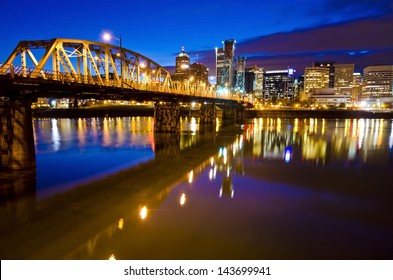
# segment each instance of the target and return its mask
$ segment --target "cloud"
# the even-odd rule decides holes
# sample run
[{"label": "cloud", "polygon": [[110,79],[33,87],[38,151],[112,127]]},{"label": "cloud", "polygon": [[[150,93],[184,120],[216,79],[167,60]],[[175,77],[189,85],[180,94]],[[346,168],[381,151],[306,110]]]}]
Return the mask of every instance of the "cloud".
[{"label": "cloud", "polygon": [[[253,38],[239,42],[236,46],[236,56],[242,55],[247,57],[247,65],[251,65],[255,64],[270,69],[277,69],[281,67],[293,67],[298,69],[302,73],[306,65],[311,65],[313,61],[324,60],[333,60],[337,63],[355,63],[355,68],[360,70],[369,65],[376,64],[393,64],[393,14],[377,18],[369,18],[315,28],[275,34]],[[214,49],[206,51],[198,51],[200,61],[208,65],[208,67],[214,67],[215,59]],[[339,5],[337,1],[329,1],[331,5]],[[188,54],[193,55],[193,51]]]}]

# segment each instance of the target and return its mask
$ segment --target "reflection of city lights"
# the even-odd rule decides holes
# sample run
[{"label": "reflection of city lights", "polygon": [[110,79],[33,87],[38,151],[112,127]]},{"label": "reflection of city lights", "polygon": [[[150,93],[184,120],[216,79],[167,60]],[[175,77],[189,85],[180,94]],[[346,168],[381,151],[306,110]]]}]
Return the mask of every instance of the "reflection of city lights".
[{"label": "reflection of city lights", "polygon": [[185,204],[186,200],[186,196],[183,192],[180,198],[180,202],[179,200],[181,206],[183,206]]},{"label": "reflection of city lights", "polygon": [[223,160],[225,165],[227,162],[227,150],[224,146],[222,153],[224,159]]},{"label": "reflection of city lights", "polygon": [[114,254],[111,254],[110,258],[109,256],[109,260],[116,260],[116,258]]},{"label": "reflection of city lights", "polygon": [[209,180],[212,180],[213,178],[214,172],[212,168],[211,168],[209,172]]},{"label": "reflection of city lights", "polygon": [[286,163],[290,162],[290,161],[292,157],[292,149],[291,147],[287,147],[285,150],[284,157],[284,159]]},{"label": "reflection of city lights", "polygon": [[197,125],[196,118],[192,117],[191,120],[190,126],[190,130],[195,133],[197,130]]},{"label": "reflection of city lights", "polygon": [[118,223],[118,229],[121,230],[124,228],[124,220],[125,219],[121,218]]},{"label": "reflection of city lights", "polygon": [[365,124],[364,119],[360,119],[359,122],[358,139],[358,147],[359,149],[362,148],[363,140],[365,136]]},{"label": "reflection of city lights", "polygon": [[211,157],[210,162],[211,166],[215,165],[214,164],[214,159],[215,158]]},{"label": "reflection of city lights", "polygon": [[392,120],[391,126],[391,130],[389,138],[389,148],[391,149],[393,146],[393,122]]},{"label": "reflection of city lights", "polygon": [[140,211],[140,213],[139,213],[142,220],[146,219],[147,215],[147,207],[145,206],[143,206]]},{"label": "reflection of city lights", "polygon": [[191,184],[193,181],[193,171],[190,171],[188,175],[188,182]]},{"label": "reflection of city lights", "polygon": [[51,121],[52,125],[52,137],[53,147],[54,151],[58,151],[60,148],[61,143],[61,139],[59,131],[58,122],[56,119],[52,119]]}]

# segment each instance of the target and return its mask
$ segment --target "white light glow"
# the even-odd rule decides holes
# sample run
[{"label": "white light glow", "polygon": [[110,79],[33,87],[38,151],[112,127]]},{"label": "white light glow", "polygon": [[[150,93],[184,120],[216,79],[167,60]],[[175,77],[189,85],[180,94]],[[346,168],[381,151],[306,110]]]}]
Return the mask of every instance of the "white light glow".
[{"label": "white light glow", "polygon": [[146,219],[147,215],[147,207],[145,206],[143,206],[140,211],[140,213],[139,213],[142,220]]},{"label": "white light glow", "polygon": [[185,203],[186,201],[186,196],[183,192],[180,198],[180,201],[179,202],[182,207]]}]

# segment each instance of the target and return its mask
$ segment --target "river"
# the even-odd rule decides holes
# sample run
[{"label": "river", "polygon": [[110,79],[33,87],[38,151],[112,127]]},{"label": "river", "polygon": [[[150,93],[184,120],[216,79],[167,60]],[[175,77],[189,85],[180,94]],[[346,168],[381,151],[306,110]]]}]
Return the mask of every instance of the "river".
[{"label": "river", "polygon": [[153,133],[154,117],[124,117],[120,118],[56,119],[33,119],[37,165],[36,172],[2,172],[0,178],[2,189],[1,204],[0,259],[393,259],[393,193],[391,181],[393,169],[393,120],[386,119],[256,118],[239,125],[201,125],[196,118],[182,118],[180,134]]}]

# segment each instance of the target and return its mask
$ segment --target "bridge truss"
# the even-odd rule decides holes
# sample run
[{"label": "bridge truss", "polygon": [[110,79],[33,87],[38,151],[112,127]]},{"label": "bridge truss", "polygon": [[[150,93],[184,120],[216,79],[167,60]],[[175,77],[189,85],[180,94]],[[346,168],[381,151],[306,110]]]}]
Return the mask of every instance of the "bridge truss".
[{"label": "bridge truss", "polygon": [[45,80],[71,84],[79,84],[102,87],[113,87],[122,89],[201,96],[208,97],[216,97],[212,86],[197,82],[185,84],[172,82],[169,72],[164,68],[154,61],[140,54],[130,50],[109,44],[83,40],[55,38],[50,40],[21,41],[4,63],[0,65],[0,75]]}]

